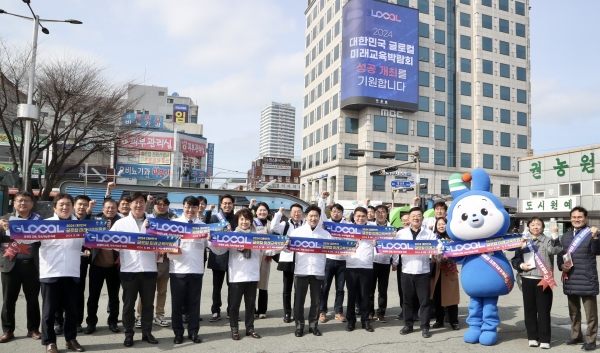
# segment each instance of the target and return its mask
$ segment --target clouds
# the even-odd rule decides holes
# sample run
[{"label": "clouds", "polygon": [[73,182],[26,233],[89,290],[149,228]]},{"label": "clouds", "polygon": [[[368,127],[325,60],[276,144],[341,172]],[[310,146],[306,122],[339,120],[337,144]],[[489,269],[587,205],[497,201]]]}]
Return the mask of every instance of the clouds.
[{"label": "clouds", "polygon": [[532,80],[532,116],[534,121],[538,122],[558,124],[572,124],[574,118],[581,122],[593,119],[600,119],[600,106],[597,101],[600,96],[600,85],[589,87],[572,88],[563,86],[559,80],[554,78],[542,78],[536,80]]}]

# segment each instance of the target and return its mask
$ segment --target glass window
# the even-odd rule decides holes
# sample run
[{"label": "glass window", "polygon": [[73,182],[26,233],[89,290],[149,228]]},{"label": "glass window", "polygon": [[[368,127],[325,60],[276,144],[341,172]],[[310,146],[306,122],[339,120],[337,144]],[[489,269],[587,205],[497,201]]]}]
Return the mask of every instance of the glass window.
[{"label": "glass window", "polygon": [[425,187],[421,188],[420,189],[420,193],[421,195],[426,194],[428,194],[428,178],[425,178],[421,177],[420,180],[420,184],[423,185],[424,183]]},{"label": "glass window", "polygon": [[499,185],[501,186],[500,190],[500,196],[503,197],[509,197],[510,195],[510,185]]},{"label": "glass window", "polygon": [[357,176],[344,175],[344,191],[357,191]]},{"label": "glass window", "polygon": [[346,133],[358,134],[358,119],[354,118],[346,117]]},{"label": "glass window", "polygon": [[445,44],[445,31],[437,29],[434,30],[434,35],[435,43],[441,44]]},{"label": "glass window", "polygon": [[525,135],[517,135],[517,148],[522,149],[527,149],[527,136]]},{"label": "glass window", "polygon": [[511,159],[509,156],[502,156],[500,157],[501,161],[501,170],[510,171]]},{"label": "glass window", "polygon": [[321,162],[321,157],[320,152],[316,152],[315,157],[315,166],[319,166]]},{"label": "glass window", "polygon": [[460,25],[466,27],[471,27],[471,18],[470,14],[460,12]]},{"label": "glass window", "polygon": [[511,117],[510,110],[504,109],[500,109],[500,121],[501,123],[510,124],[510,119]]},{"label": "glass window", "polygon": [[445,92],[445,78],[443,77],[435,76],[434,79],[434,83],[435,89],[436,91]]},{"label": "glass window", "polygon": [[500,142],[501,146],[506,147],[510,147],[510,133],[501,132],[500,135]]},{"label": "glass window", "polygon": [[464,35],[460,35],[460,48],[468,50],[471,50],[471,37],[469,36]]},{"label": "glass window", "polygon": [[374,175],[373,178],[372,191],[385,191],[385,175]]},{"label": "glass window", "polygon": [[331,161],[332,161],[336,160],[337,156],[337,145],[332,145],[331,150]]},{"label": "glass window", "polygon": [[325,124],[323,128],[323,138],[324,140],[328,138],[329,136],[329,124]]},{"label": "glass window", "polygon": [[316,137],[316,140],[315,144],[319,143],[321,140],[321,129],[317,129],[315,133]]},{"label": "glass window", "polygon": [[461,153],[460,160],[460,166],[463,168],[470,168],[472,167],[471,160],[471,154],[469,153]]},{"label": "glass window", "polygon": [[333,74],[333,81],[332,85],[335,86],[338,82],[338,75],[339,69],[336,69]]},{"label": "glass window", "polygon": [[434,152],[434,164],[437,165],[445,165],[445,151],[443,150],[439,150],[435,149]]},{"label": "glass window", "polygon": [[521,67],[517,67],[516,70],[516,74],[517,80],[526,81],[526,68]]},{"label": "glass window", "polygon": [[[387,149],[386,143],[374,142],[373,145],[373,150],[377,150],[386,151]],[[378,158],[380,157],[380,153],[376,152],[373,153],[373,158]]]},{"label": "glass window", "polygon": [[508,4],[508,0],[498,0],[498,6],[500,10],[505,11],[509,11]]},{"label": "glass window", "polygon": [[472,133],[471,129],[465,129],[461,128],[461,143],[470,144],[472,143]]},{"label": "glass window", "polygon": [[483,14],[482,15],[482,26],[483,28],[492,29],[492,16],[487,15]]},{"label": "glass window", "polygon": [[418,106],[418,110],[420,111],[424,111],[429,112],[429,97],[421,96],[419,96]]},{"label": "glass window", "polygon": [[387,132],[387,118],[384,116],[375,115],[374,118],[374,131],[385,132]]},{"label": "glass window", "polygon": [[472,107],[469,105],[461,105],[461,119],[471,120],[472,116]]},{"label": "glass window", "polygon": [[302,169],[303,171],[306,170],[306,158],[302,158]]},{"label": "glass window", "polygon": [[441,125],[434,125],[434,136],[435,140],[445,141],[445,127]]},{"label": "glass window", "polygon": [[445,21],[445,14],[446,10],[442,7],[434,6],[434,12],[435,20],[441,21]]},{"label": "glass window", "polygon": [[324,104],[324,109],[323,107],[324,113],[325,117],[328,113],[329,115],[330,109],[330,101],[328,100],[326,100]]},{"label": "glass window", "polygon": [[428,62],[429,62],[429,48],[420,46],[419,49],[418,56],[419,54],[419,61]]},{"label": "glass window", "polygon": [[331,134],[332,136],[336,134],[337,134],[338,130],[338,123],[337,119],[334,119],[332,122]]},{"label": "glass window", "polygon": [[488,169],[492,169],[494,168],[493,163],[494,165],[493,161],[494,159],[492,154],[483,154],[483,168]]},{"label": "glass window", "polygon": [[493,50],[493,42],[491,38],[486,37],[482,37],[482,48],[484,51],[488,51],[492,52]]},{"label": "glass window", "polygon": [[[419,157],[421,162],[424,163],[429,163],[429,148],[425,147],[419,147]],[[423,178],[421,178],[421,183],[423,183]]]},{"label": "glass window", "polygon": [[517,89],[517,102],[522,103],[527,103],[527,91],[525,90]]},{"label": "glass window", "polygon": [[499,18],[499,31],[503,33],[509,33],[509,21],[504,19]]},{"label": "glass window", "polygon": [[525,25],[520,23],[515,23],[515,34],[520,37],[524,37],[526,36],[525,29]]},{"label": "glass window", "polygon": [[436,52],[435,51],[434,56],[435,66],[438,67],[444,68],[445,66],[445,54]]},{"label": "glass window", "polygon": [[417,121],[417,136],[425,137],[429,137],[429,122]]},{"label": "glass window", "polygon": [[461,58],[460,64],[461,70],[461,72],[471,73],[471,60],[466,58]]},{"label": "glass window", "polygon": [[500,63],[499,65],[500,67],[500,76],[503,77],[510,78],[510,67],[509,65]]},{"label": "glass window", "polygon": [[484,83],[482,84],[483,90],[483,96],[493,98],[493,84],[488,83]]},{"label": "glass window", "polygon": [[526,59],[526,47],[521,45],[516,44],[516,56],[517,58]]},{"label": "glass window", "polygon": [[510,87],[502,86],[500,86],[500,99],[510,101]]},{"label": "glass window", "polygon": [[321,119],[322,115],[322,107],[320,106],[318,106],[316,110],[317,114],[316,112],[316,117],[317,121]]},{"label": "glass window", "polygon": [[465,5],[470,5],[470,0],[460,0],[460,3],[467,4]]},{"label": "glass window", "polygon": [[411,0],[396,0],[398,5],[409,7],[409,1]]},{"label": "glass window", "polygon": [[358,157],[349,155],[349,150],[352,149],[357,149],[359,145],[355,144],[350,144],[346,143],[345,146],[345,159],[349,159],[356,160],[358,159]]},{"label": "glass window", "polygon": [[483,144],[492,145],[494,144],[494,132],[490,130],[483,130]]},{"label": "glass window", "polygon": [[493,116],[494,116],[492,107],[484,106],[483,107],[483,112],[482,110],[483,120],[489,121],[493,121]]},{"label": "glass window", "polygon": [[482,71],[483,73],[493,75],[493,62],[489,60],[482,59]]},{"label": "glass window", "polygon": [[309,136],[309,147],[313,146],[314,142],[314,135],[312,132]]},{"label": "glass window", "polygon": [[419,71],[418,80],[419,78],[419,86],[422,86],[429,87],[429,72]]},{"label": "glass window", "polygon": [[307,148],[307,137],[305,137],[307,136],[303,137],[303,150]]},{"label": "glass window", "polygon": [[401,134],[408,135],[408,130],[409,124],[407,119],[400,118],[396,118],[396,132],[397,134]]},{"label": "glass window", "polygon": [[510,44],[507,42],[503,41],[499,41],[499,48],[500,54],[507,55],[509,55],[510,49]]},{"label": "glass window", "polygon": [[425,14],[429,14],[429,1],[427,0],[418,0],[418,11]]},{"label": "glass window", "polygon": [[527,113],[523,112],[517,112],[517,125],[522,126],[527,126]]},{"label": "glass window", "polygon": [[482,5],[490,7],[492,7],[492,0],[481,0]]},{"label": "glass window", "polygon": [[523,2],[515,1],[515,13],[519,15],[525,16],[525,5]]},{"label": "glass window", "polygon": [[324,164],[328,162],[328,148],[327,148],[322,151],[323,163]]},{"label": "glass window", "polygon": [[471,82],[461,81],[461,95],[467,96],[471,96]]},{"label": "glass window", "polygon": [[[406,145],[396,144],[395,149],[396,151],[401,152],[408,152],[408,145]],[[408,161],[408,155],[404,154],[397,154],[395,159],[397,160]]]},{"label": "glass window", "polygon": [[442,116],[446,115],[445,114],[445,102],[441,101],[434,100],[434,111],[435,115]]},{"label": "glass window", "polygon": [[418,33],[420,37],[429,38],[429,25],[426,23],[419,22],[418,29]]}]

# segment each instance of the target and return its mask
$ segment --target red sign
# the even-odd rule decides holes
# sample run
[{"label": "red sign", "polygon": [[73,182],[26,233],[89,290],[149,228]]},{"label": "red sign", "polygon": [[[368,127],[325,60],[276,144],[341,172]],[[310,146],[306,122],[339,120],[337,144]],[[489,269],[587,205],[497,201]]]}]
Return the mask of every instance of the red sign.
[{"label": "red sign", "polygon": [[184,139],[181,139],[180,150],[184,155],[201,156],[205,156],[206,152],[206,145],[204,144],[199,143]]},{"label": "red sign", "polygon": [[142,149],[153,150],[173,151],[174,139],[171,137],[163,137],[141,136],[134,136],[132,137],[123,139],[120,143],[121,147]]}]

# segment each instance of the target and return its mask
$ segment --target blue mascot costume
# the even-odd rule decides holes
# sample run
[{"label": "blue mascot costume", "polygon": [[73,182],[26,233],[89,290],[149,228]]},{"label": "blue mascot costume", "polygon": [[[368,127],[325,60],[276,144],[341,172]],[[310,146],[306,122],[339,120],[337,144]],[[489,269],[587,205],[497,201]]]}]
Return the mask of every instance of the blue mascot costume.
[{"label": "blue mascot costume", "polygon": [[[497,329],[500,322],[497,305],[499,296],[508,294],[512,289],[514,282],[513,273],[509,262],[501,250],[496,252],[471,255],[462,258],[461,284],[466,294],[470,296],[469,313],[466,323],[470,326],[464,335],[464,341],[468,343],[479,343],[485,345],[492,345],[496,343],[498,336]],[[474,169],[470,175],[455,174],[450,177],[449,184],[451,193],[454,199],[449,209],[447,231],[450,237],[457,241],[476,241],[505,236],[510,224],[509,217],[498,198],[489,192],[490,188],[490,177],[483,169]],[[472,180],[472,190],[467,189],[464,183]]]}]

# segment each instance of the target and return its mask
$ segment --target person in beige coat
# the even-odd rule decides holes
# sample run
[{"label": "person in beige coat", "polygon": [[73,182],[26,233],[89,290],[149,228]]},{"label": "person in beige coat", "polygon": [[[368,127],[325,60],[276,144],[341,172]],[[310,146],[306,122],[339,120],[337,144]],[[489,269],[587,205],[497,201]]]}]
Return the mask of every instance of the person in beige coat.
[{"label": "person in beige coat", "polygon": [[[260,271],[260,278],[257,285],[258,291],[255,318],[263,319],[266,318],[266,314],[268,301],[268,285],[272,260],[271,256],[268,256],[261,252]],[[259,202],[256,207],[255,213],[256,217],[253,221],[255,228],[258,233],[272,234],[271,230],[271,223],[267,218],[270,212],[268,205],[264,202]],[[252,205],[254,200],[253,199],[251,203]]]}]

